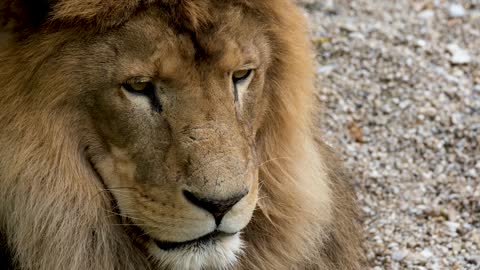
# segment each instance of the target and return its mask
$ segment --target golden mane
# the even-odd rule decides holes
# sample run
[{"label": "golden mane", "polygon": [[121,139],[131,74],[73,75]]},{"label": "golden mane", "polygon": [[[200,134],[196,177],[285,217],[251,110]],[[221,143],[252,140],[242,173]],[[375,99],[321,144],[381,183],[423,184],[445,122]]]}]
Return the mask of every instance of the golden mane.
[{"label": "golden mane", "polygon": [[[69,108],[69,96],[62,90],[74,87],[65,84],[64,74],[51,74],[48,88],[37,89],[35,83],[36,73],[48,73],[48,66],[43,66],[43,59],[50,57],[74,35],[83,35],[74,31],[57,33],[57,29],[66,29],[75,24],[84,24],[86,28],[104,31],[123,23],[138,10],[153,5],[161,5],[172,10],[172,23],[193,32],[208,26],[211,15],[207,8],[209,0],[127,0],[59,0],[49,5],[40,23],[27,19],[34,12],[27,9],[18,1],[10,0],[0,4],[0,15],[9,21],[7,26],[25,30],[15,36],[13,42],[0,52],[0,127],[0,198],[0,249],[2,237],[11,252],[12,265],[27,269],[151,269],[148,260],[132,242],[123,229],[116,225],[119,221],[111,208],[109,192],[98,192],[104,188],[88,166],[88,160],[84,154],[83,141],[89,140],[88,127],[82,125],[82,115],[75,115]],[[353,192],[337,158],[319,137],[315,121],[314,74],[311,50],[302,16],[291,1],[283,0],[260,1],[252,0],[233,0],[263,18],[270,43],[274,50],[271,68],[268,72],[267,82],[269,106],[257,138],[257,149],[260,161],[260,200],[251,222],[243,233],[247,245],[236,269],[362,269],[363,257],[360,247],[360,238]],[[48,103],[39,103],[35,96],[41,94],[51,97]]]}]

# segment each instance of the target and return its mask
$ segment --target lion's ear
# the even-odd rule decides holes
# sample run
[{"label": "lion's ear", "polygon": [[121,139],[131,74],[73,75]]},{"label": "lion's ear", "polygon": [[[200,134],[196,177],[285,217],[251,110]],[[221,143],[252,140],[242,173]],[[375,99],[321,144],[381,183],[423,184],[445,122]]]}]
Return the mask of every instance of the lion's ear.
[{"label": "lion's ear", "polygon": [[25,32],[39,27],[46,21],[49,16],[53,6],[57,0],[4,0],[0,2],[0,26],[4,32],[5,31]]}]

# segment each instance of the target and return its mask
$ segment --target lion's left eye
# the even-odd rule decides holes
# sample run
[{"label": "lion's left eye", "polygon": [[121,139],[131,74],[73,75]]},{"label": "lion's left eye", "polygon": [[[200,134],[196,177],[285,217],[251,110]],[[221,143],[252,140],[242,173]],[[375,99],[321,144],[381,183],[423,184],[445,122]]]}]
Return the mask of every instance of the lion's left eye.
[{"label": "lion's left eye", "polygon": [[238,70],[232,73],[232,80],[234,88],[233,91],[234,91],[234,95],[235,101],[239,101],[239,94],[241,97],[247,88],[252,78],[254,71],[253,69],[244,69],[242,70]]},{"label": "lion's left eye", "polygon": [[244,70],[240,70],[233,72],[232,77],[233,82],[236,84],[246,80],[252,75],[253,71],[252,69],[246,69]]}]

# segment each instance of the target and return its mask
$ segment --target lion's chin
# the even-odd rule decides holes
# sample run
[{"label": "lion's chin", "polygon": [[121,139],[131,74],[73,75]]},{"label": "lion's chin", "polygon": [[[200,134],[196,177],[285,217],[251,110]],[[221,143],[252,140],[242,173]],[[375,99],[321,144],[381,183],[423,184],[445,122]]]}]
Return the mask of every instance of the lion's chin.
[{"label": "lion's chin", "polygon": [[152,257],[157,263],[161,269],[186,269],[190,270],[211,269],[228,269],[237,260],[237,256],[242,252],[243,243],[240,237],[239,233],[231,235],[226,235],[198,243],[189,245],[185,245],[166,250],[161,248],[153,241],[148,243],[147,248]]}]

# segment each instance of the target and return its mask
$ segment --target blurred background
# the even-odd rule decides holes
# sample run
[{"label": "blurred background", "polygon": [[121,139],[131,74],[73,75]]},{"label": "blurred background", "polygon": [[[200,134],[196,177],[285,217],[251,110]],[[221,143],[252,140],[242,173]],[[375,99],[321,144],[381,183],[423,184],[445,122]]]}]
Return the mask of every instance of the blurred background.
[{"label": "blurred background", "polygon": [[451,1],[434,0],[299,0],[309,20],[312,40],[317,54],[318,99],[323,103],[323,127],[325,139],[341,153],[354,179],[364,218],[367,256],[372,269],[480,269],[480,0]]}]

